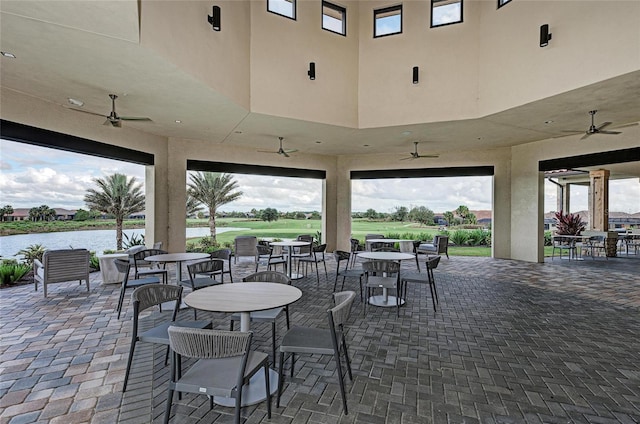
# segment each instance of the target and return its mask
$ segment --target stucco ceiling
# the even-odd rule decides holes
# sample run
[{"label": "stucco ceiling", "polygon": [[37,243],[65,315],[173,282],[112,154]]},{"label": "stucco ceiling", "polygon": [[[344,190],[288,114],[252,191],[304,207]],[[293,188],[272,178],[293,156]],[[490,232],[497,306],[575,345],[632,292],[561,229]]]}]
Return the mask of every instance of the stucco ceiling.
[{"label": "stucco ceiling", "polygon": [[[84,110],[108,114],[110,110],[109,92],[118,94],[117,112],[124,116],[149,116],[154,122],[127,122],[123,124],[139,130],[162,136],[204,140],[247,148],[277,149],[277,135],[285,138],[286,147],[309,153],[336,155],[383,153],[405,156],[412,150],[414,141],[421,141],[419,151],[424,154],[480,148],[490,149],[567,135],[563,129],[588,129],[590,109],[598,109],[597,122],[612,121],[611,128],[640,120],[640,72],[635,72],[491,115],[463,121],[427,123],[392,127],[359,129],[342,127],[253,113],[234,103],[162,58],[139,45],[138,1],[127,0],[114,2],[1,1],[1,50],[16,54],[16,59],[2,58],[0,80],[4,89],[12,90],[50,102],[57,107],[68,107],[68,97],[84,100]],[[100,117],[68,111],[69,116],[101,125],[105,120]],[[606,144],[608,135],[594,135],[584,142]],[[640,166],[624,168],[626,172],[640,177]]]}]

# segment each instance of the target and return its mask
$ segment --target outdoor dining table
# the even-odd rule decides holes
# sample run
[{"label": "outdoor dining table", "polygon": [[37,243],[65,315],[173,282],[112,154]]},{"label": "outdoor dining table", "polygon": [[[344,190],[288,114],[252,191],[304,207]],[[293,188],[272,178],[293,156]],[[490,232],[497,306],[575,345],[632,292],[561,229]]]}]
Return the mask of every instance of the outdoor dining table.
[{"label": "outdoor dining table", "polygon": [[206,259],[210,257],[210,255],[206,253],[188,252],[181,253],[169,253],[149,256],[144,259],[150,262],[169,263],[176,262],[176,284],[180,283],[182,276],[182,262],[187,261]]},{"label": "outdoor dining table", "polygon": [[287,270],[288,276],[291,280],[295,280],[303,278],[303,274],[292,273],[292,249],[295,247],[310,246],[312,242],[301,241],[296,240],[292,241],[269,242],[271,246],[275,246],[288,247],[287,258]]},{"label": "outdoor dining table", "polygon": [[[358,256],[362,258],[374,260],[380,260],[399,261],[411,259],[415,259],[415,255],[411,254],[398,252],[387,252],[383,251],[375,252],[368,252],[359,252]],[[393,307],[397,306],[396,300],[396,296],[390,296],[387,289],[383,287],[383,294],[381,295],[372,296],[368,299],[370,304],[383,307]],[[404,299],[400,299],[400,305],[404,304]]]},{"label": "outdoor dining table", "polygon": [[[200,289],[188,294],[184,299],[185,304],[196,309],[214,312],[233,313],[240,313],[241,319],[241,331],[250,331],[250,312],[266,310],[285,306],[294,303],[302,297],[302,291],[296,287],[286,284],[263,282],[244,282],[242,283],[233,283],[221,284]],[[256,373],[243,388],[242,397],[242,406],[252,405],[265,400],[267,396],[265,390],[264,373]],[[276,392],[278,385],[278,373],[270,369],[269,379],[271,395]],[[236,404],[234,398],[214,398],[214,402],[220,405],[232,407]]]},{"label": "outdoor dining table", "polygon": [[372,249],[370,247],[372,243],[399,243],[400,248],[401,252],[409,251],[413,251],[413,240],[401,239],[393,239],[385,238],[383,239],[370,239],[366,240],[366,244],[365,249],[369,251]]}]

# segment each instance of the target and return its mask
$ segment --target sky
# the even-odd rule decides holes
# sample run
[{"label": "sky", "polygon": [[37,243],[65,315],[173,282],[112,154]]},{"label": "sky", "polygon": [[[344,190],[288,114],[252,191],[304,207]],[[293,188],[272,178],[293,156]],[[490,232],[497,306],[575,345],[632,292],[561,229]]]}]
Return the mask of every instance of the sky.
[{"label": "sky", "polygon": [[[45,204],[53,208],[86,209],[83,199],[87,189],[94,186],[93,178],[102,178],[116,172],[135,177],[140,182],[144,181],[144,166],[8,141],[0,139],[0,206],[9,205],[15,208],[28,208]],[[442,178],[352,180],[352,211],[365,211],[369,209],[390,213],[400,206],[405,206],[410,209],[415,206],[425,206],[437,213],[453,210],[462,204],[473,210],[491,210],[492,177],[448,177]],[[322,180],[233,174],[243,195],[239,200],[222,207],[220,211],[249,211],[254,208],[258,210],[270,207],[282,211],[320,211],[322,203]],[[631,213],[640,212],[640,184],[638,180],[610,181],[610,210]],[[587,188],[576,186],[571,191],[572,211],[587,210]],[[554,211],[556,206],[556,187],[548,181],[545,185],[545,211]]]}]

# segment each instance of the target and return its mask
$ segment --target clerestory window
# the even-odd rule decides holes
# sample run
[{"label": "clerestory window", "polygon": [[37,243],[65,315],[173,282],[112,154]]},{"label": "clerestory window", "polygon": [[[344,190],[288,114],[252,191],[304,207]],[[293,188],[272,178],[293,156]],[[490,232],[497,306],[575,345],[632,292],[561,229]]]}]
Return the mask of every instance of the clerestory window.
[{"label": "clerestory window", "polygon": [[402,33],[402,4],[381,9],[374,10],[374,37],[379,37]]},{"label": "clerestory window", "polygon": [[431,27],[435,27],[463,22],[463,16],[462,12],[463,6],[462,0],[432,0],[431,3],[432,7],[431,16]]},{"label": "clerestory window", "polygon": [[322,28],[326,30],[346,36],[346,8],[334,4],[323,0],[322,3]]},{"label": "clerestory window", "polygon": [[296,18],[296,0],[267,0],[267,11],[295,20]]}]

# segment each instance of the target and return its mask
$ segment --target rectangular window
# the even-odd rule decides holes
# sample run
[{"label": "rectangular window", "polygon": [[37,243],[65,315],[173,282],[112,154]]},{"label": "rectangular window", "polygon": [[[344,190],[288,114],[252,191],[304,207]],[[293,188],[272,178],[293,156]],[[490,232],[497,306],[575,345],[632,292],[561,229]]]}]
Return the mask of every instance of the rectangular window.
[{"label": "rectangular window", "polygon": [[432,0],[431,3],[432,7],[431,20],[431,27],[435,27],[463,22],[462,7],[462,0]]},{"label": "rectangular window", "polygon": [[374,37],[378,37],[402,33],[402,5],[395,6],[389,7],[382,9],[374,10]]},{"label": "rectangular window", "polygon": [[511,1],[512,0],[498,0],[498,8],[499,8],[505,5]]},{"label": "rectangular window", "polygon": [[296,0],[267,0],[267,7],[268,11],[277,14],[287,17],[291,19],[296,19]]},{"label": "rectangular window", "polygon": [[346,10],[345,8],[328,2],[323,0],[322,5],[322,28],[326,30],[346,36]]}]

